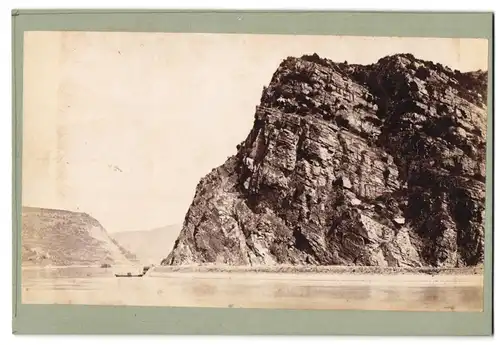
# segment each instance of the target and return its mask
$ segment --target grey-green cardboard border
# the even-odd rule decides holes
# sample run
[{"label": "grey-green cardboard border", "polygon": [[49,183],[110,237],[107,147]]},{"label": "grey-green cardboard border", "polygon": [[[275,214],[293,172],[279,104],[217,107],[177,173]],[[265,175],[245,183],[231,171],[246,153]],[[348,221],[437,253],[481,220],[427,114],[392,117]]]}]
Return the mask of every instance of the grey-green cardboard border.
[{"label": "grey-green cardboard border", "polygon": [[[493,215],[492,211],[493,191],[493,88],[493,13],[361,12],[240,11],[123,10],[12,10],[13,44],[13,254],[13,332],[20,334],[243,334],[346,335],[492,335],[492,249]],[[469,312],[411,312],[244,309],[143,307],[67,305],[27,305],[20,302],[20,224],[21,192],[23,35],[25,31],[113,31],[274,34],[439,37],[462,38],[484,38],[489,40],[487,178],[484,295],[484,311],[479,313]]]}]

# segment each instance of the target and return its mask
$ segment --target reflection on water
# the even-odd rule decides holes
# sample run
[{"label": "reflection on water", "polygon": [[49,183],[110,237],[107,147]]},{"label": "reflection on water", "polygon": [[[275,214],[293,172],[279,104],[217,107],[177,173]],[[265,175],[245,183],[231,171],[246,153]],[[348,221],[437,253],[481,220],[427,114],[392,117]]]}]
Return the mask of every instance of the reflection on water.
[{"label": "reflection on water", "polygon": [[461,289],[460,289],[459,293],[460,293],[462,301],[463,300],[482,300],[483,298],[483,290],[481,287],[480,289],[471,287],[465,287]]},{"label": "reflection on water", "polygon": [[62,268],[38,269],[29,269],[23,270],[22,275],[23,279],[38,279],[81,278],[110,277],[114,276],[112,269],[108,268],[84,267],[72,268],[74,267],[60,267]]},{"label": "reflection on water", "polygon": [[23,303],[127,305],[158,306],[234,307],[260,308],[319,309],[346,309],[448,311],[482,311],[483,293],[482,285],[476,284],[442,284],[435,286],[427,286],[420,284],[391,284],[391,282],[371,285],[335,280],[318,280],[303,278],[273,280],[264,275],[258,274],[249,275],[244,279],[234,279],[229,275],[224,278],[211,276],[208,272],[200,280],[185,273],[163,277],[116,278],[111,271],[100,269],[81,269],[76,273],[66,269],[58,270],[25,270],[22,275],[22,295]]},{"label": "reflection on water", "polygon": [[195,295],[205,296],[214,295],[217,291],[217,287],[215,284],[205,283],[207,282],[203,282],[199,284],[195,284],[195,285],[190,287],[191,293]]},{"label": "reflection on water", "polygon": [[275,284],[273,290],[273,297],[280,298],[312,298],[313,296],[316,298],[327,298],[352,300],[365,300],[370,298],[371,290],[370,286],[359,286],[357,287],[351,286],[287,286],[284,284]]},{"label": "reflection on water", "polygon": [[442,293],[440,288],[434,287],[432,286],[427,288],[420,291],[415,292],[421,294],[421,299],[426,303],[436,303],[441,298],[445,297],[444,293],[443,292]]}]

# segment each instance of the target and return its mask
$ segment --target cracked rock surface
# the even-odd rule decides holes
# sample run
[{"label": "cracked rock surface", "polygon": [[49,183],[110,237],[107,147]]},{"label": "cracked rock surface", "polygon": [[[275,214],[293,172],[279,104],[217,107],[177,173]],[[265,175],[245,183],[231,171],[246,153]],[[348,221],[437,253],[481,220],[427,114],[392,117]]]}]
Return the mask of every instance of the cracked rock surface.
[{"label": "cracked rock surface", "polygon": [[336,63],[314,56],[289,57],[280,64],[268,87],[263,90],[260,104],[256,110],[254,124],[245,141],[238,145],[236,154],[203,178],[198,185],[194,199],[186,215],[183,228],[171,253],[162,261],[163,265],[214,263],[236,265],[351,265],[405,267],[459,267],[479,265],[483,260],[484,243],[487,73],[481,71],[464,73],[405,54],[389,56],[367,66]]}]

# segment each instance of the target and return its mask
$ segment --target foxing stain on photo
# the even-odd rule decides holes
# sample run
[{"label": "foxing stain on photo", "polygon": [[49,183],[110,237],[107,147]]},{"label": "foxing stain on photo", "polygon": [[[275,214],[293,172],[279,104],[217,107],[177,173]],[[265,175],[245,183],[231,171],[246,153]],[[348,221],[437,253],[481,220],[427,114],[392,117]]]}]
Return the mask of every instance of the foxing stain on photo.
[{"label": "foxing stain on photo", "polygon": [[354,310],[449,311],[482,311],[485,223],[488,42],[482,39],[206,34],[62,32],[30,32],[25,34],[22,199],[22,303],[65,304]]}]

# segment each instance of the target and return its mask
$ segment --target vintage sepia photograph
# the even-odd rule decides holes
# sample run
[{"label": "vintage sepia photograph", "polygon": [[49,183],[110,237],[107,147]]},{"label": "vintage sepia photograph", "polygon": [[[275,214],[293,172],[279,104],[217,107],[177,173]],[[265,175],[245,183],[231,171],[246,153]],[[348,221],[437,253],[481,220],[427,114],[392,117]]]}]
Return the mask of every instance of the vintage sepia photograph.
[{"label": "vintage sepia photograph", "polygon": [[53,31],[33,31],[24,33],[22,167],[21,303],[182,307],[478,312],[484,308],[483,275],[485,224],[488,58],[488,39],[301,35]]}]

